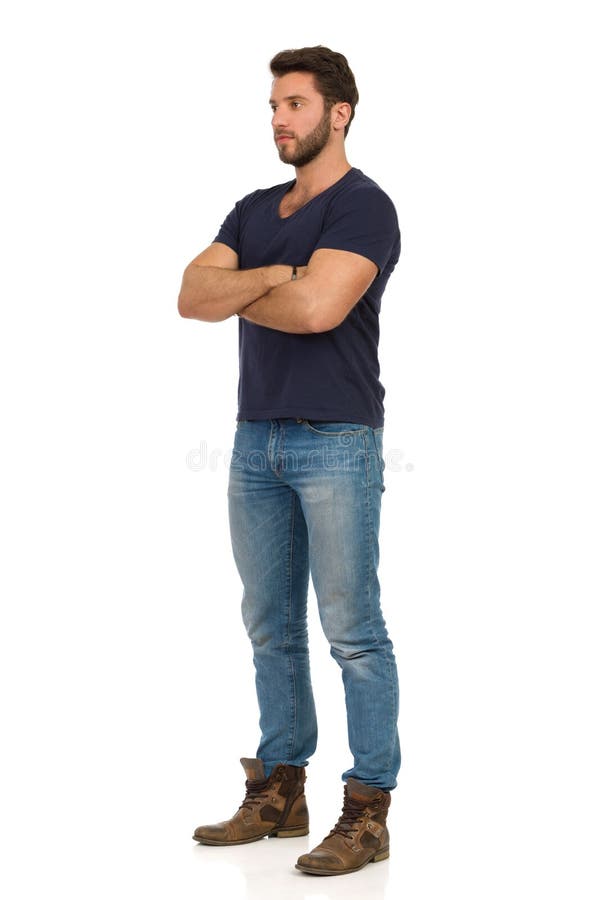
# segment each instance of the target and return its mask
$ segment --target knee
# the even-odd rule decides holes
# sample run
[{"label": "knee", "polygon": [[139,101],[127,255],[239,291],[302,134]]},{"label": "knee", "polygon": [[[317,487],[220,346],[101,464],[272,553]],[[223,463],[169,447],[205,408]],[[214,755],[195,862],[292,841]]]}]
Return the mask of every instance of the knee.
[{"label": "knee", "polygon": [[254,646],[258,648],[263,647],[268,643],[272,636],[272,630],[270,625],[269,616],[265,614],[264,609],[260,609],[254,597],[244,591],[241,608],[242,619],[247,635]]},{"label": "knee", "polygon": [[285,653],[298,656],[308,654],[308,632],[306,620],[301,620],[297,622],[289,622],[287,617],[281,613],[276,603],[271,606],[261,606],[252,600],[249,595],[245,594],[242,603],[242,618],[245,629],[255,652],[269,654],[280,654]]},{"label": "knee", "polygon": [[394,656],[390,638],[379,639],[375,636],[366,636],[359,640],[351,642],[347,640],[330,640],[330,654],[342,668],[347,667],[359,668],[374,665],[376,659],[381,660],[389,656]]},{"label": "knee", "polygon": [[333,640],[330,643],[330,653],[333,658],[341,664],[362,658],[371,650],[374,649],[362,644],[353,644],[341,641]]}]

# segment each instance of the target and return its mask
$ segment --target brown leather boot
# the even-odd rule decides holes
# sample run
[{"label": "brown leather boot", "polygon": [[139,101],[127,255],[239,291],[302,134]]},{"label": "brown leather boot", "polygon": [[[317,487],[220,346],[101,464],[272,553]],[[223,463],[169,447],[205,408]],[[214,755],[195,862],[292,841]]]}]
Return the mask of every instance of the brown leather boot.
[{"label": "brown leather boot", "polygon": [[242,758],[241,762],[247,776],[245,799],[231,819],[213,825],[199,826],[192,837],[200,843],[212,845],[235,845],[256,841],[266,836],[275,837],[294,837],[308,834],[309,817],[304,792],[305,768],[288,765],[278,764],[266,779],[262,760]]},{"label": "brown leather boot", "polygon": [[342,813],[337,823],[327,837],[315,849],[299,858],[295,867],[305,872],[320,875],[339,875],[357,871],[370,862],[375,862],[389,857],[389,834],[386,825],[387,814],[391,800],[390,793],[349,778],[344,790],[344,801]]}]

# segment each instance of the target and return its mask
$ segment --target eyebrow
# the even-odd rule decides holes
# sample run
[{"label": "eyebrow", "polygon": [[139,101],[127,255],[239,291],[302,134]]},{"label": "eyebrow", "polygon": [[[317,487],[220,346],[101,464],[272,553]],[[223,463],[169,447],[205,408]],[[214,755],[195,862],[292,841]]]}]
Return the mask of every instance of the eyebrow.
[{"label": "eyebrow", "polygon": [[[287,101],[296,100],[303,100],[308,102],[310,98],[300,95],[289,95],[281,99]],[[269,101],[269,104],[272,105],[276,102],[272,97]]]}]

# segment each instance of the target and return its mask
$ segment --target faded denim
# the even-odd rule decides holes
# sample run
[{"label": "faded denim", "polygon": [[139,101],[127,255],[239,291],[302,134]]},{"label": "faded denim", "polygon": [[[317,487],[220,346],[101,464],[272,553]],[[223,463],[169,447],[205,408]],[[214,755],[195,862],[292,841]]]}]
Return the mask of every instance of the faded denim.
[{"label": "faded denim", "polygon": [[398,677],[393,648],[380,607],[378,531],[383,483],[382,430],[355,423],[322,422],[293,419],[241,421],[237,425],[229,478],[229,515],[234,558],[243,584],[242,617],[253,649],[261,735],[257,756],[264,761],[267,774],[279,762],[303,767],[317,749],[317,722],[310,675],[307,622],[307,595],[310,572],[318,603],[319,616],[332,655],[341,668],[345,693],[349,744],[354,765],[342,774],[388,791],[395,788],[401,760],[398,732]]}]

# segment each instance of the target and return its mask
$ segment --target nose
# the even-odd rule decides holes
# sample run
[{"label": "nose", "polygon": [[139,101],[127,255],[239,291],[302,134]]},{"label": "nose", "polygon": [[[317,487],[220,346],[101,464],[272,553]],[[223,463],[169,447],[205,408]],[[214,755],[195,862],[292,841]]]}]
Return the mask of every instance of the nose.
[{"label": "nose", "polygon": [[272,122],[272,126],[275,130],[284,128],[287,124],[287,119],[285,114],[285,110],[280,107],[278,107],[274,110],[271,122]]}]

